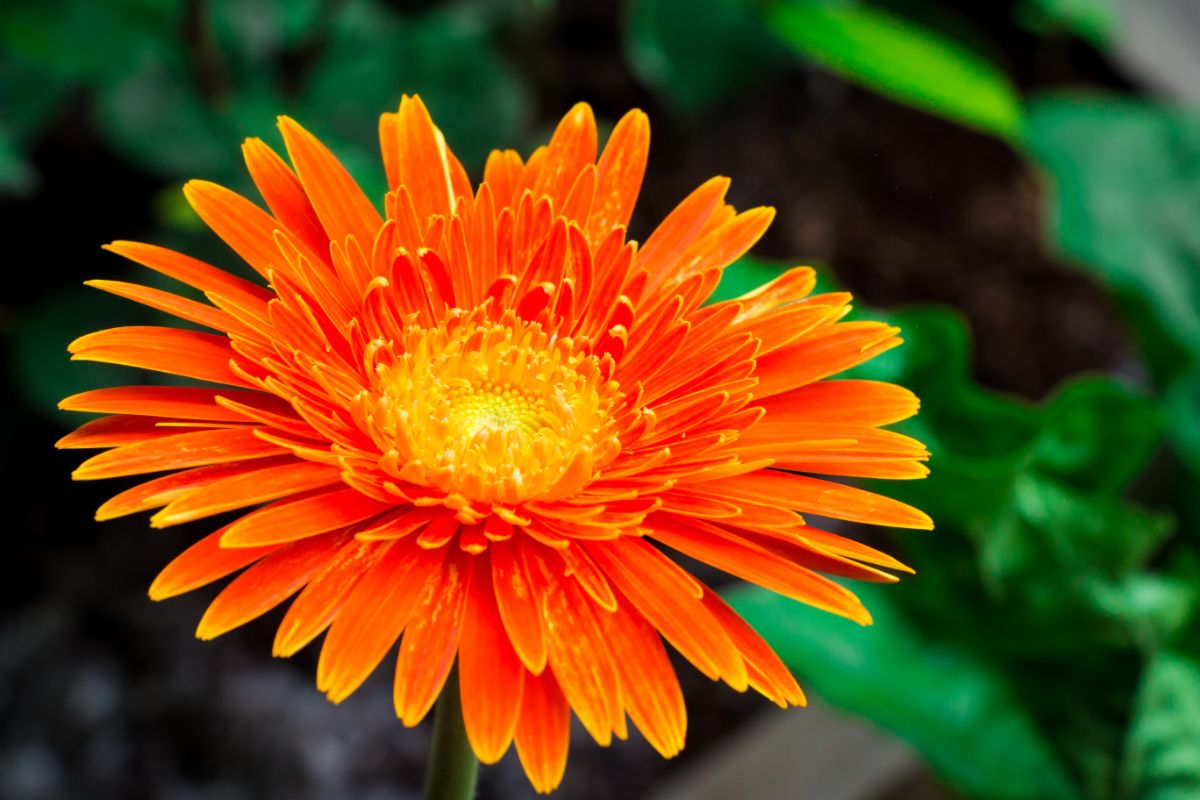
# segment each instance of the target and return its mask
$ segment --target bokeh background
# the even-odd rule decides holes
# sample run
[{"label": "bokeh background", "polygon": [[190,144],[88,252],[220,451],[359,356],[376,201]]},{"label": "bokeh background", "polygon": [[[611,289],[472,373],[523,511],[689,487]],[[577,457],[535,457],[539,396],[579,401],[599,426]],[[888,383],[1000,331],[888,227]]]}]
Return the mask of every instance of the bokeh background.
[{"label": "bokeh background", "polygon": [[[383,197],[375,134],[378,114],[418,91],[475,178],[490,147],[533,149],[574,101],[590,101],[604,127],[635,105],[652,116],[651,162],[632,233],[639,239],[689,190],[713,174],[731,175],[736,206],[775,205],[780,215],[754,255],[730,269],[719,293],[738,294],[797,262],[818,265],[825,283],[854,291],[861,316],[887,317],[903,327],[908,343],[858,372],[906,384],[924,398],[921,416],[902,427],[930,444],[933,477],[886,488],[933,515],[936,532],[855,531],[900,553],[919,573],[897,586],[862,590],[878,624],[868,630],[730,582],[723,589],[776,647],[814,697],[814,709],[786,712],[712,684],[682,664],[690,721],[688,750],[668,763],[638,739],[600,750],[577,731],[561,798],[1090,798],[1200,799],[1200,112],[1200,4],[1192,0],[776,0],[502,0],[443,3],[375,0],[8,0],[0,4],[0,202],[4,407],[0,420],[4,502],[0,629],[0,797],[203,800],[416,797],[429,729],[403,730],[391,711],[389,668],[337,709],[313,689],[314,652],[281,662],[268,657],[275,614],[208,644],[191,637],[212,589],[156,606],[144,594],[156,571],[211,524],[151,532],[142,518],[94,524],[93,508],[123,486],[69,483],[78,455],[51,446],[77,420],[55,410],[57,399],[88,387],[158,378],[66,359],[66,342],[97,327],[153,321],[148,311],[81,286],[90,277],[156,280],[98,249],[117,237],[165,244],[237,269],[182,201],[182,181],[199,176],[251,193],[236,147],[249,134],[278,144],[273,115],[286,111],[324,138],[375,197]],[[480,798],[522,798],[531,794],[512,756],[483,772]]]}]

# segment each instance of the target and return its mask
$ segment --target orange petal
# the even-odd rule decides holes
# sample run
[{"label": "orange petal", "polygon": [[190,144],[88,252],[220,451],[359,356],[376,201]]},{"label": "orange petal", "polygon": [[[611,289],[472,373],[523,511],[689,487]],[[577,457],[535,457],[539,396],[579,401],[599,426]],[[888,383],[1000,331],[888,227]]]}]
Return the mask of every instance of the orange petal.
[{"label": "orange petal", "polygon": [[96,512],[96,521],[103,521],[165,505],[189,492],[231,476],[271,466],[296,462],[290,454],[280,457],[264,459],[257,459],[246,462],[199,467],[165,475],[135,486],[118,494],[102,505]]},{"label": "orange petal", "polygon": [[243,153],[248,170],[260,194],[276,219],[317,255],[326,255],[329,251],[329,239],[300,181],[280,156],[260,139],[250,138],[243,143]]},{"label": "orange petal", "polygon": [[490,189],[497,209],[514,205],[516,188],[523,168],[523,163],[519,154],[512,150],[494,150],[489,154],[484,171],[484,181]]},{"label": "orange petal", "polygon": [[652,294],[655,287],[674,274],[676,266],[686,250],[701,235],[710,216],[720,205],[730,183],[728,178],[714,176],[695,190],[669,214],[649,237],[635,258],[635,266],[648,270],[652,276],[646,289]]},{"label": "orange petal", "polygon": [[329,561],[325,569],[310,581],[292,603],[278,628],[273,647],[273,656],[289,656],[300,650],[322,632],[336,617],[344,601],[366,572],[372,568],[389,548],[381,542],[348,541]]},{"label": "orange petal", "polygon": [[565,205],[569,192],[583,169],[596,161],[597,134],[593,112],[589,105],[581,102],[576,104],[561,120],[550,141],[533,191],[535,196],[549,196],[556,210],[561,212]]},{"label": "orange petal", "polygon": [[396,713],[405,726],[415,726],[426,716],[444,685],[454,662],[462,629],[467,593],[475,557],[454,547],[440,568],[436,579],[427,582],[401,640],[394,681],[393,696]]},{"label": "orange petal", "polygon": [[778,394],[812,383],[860,364],[903,342],[895,336],[899,329],[882,323],[865,321],[839,323],[819,329],[790,345],[773,351],[758,359],[756,373],[760,381],[754,392],[756,399]]},{"label": "orange petal", "polygon": [[514,736],[520,714],[526,671],[506,634],[496,601],[489,555],[481,554],[473,572],[458,658],[462,710],[467,736],[477,757],[485,764],[495,763],[503,756]]},{"label": "orange petal", "polygon": [[806,706],[804,694],[787,668],[762,637],[715,593],[710,591],[706,593],[703,602],[724,628],[741,653],[746,662],[752,687],[782,707],[789,705]]},{"label": "orange petal", "polygon": [[267,466],[262,469],[229,477],[192,492],[172,502],[151,519],[151,526],[160,528],[180,524],[216,514],[265,502],[340,483],[340,471],[336,468],[312,462],[300,462],[276,466]]},{"label": "orange petal", "polygon": [[928,516],[919,510],[898,501],[849,486],[809,477],[769,469],[725,479],[703,487],[704,492],[732,499],[736,503],[739,497],[768,502],[805,513],[871,524],[932,530],[933,524]]},{"label": "orange petal", "polygon": [[858,599],[850,591],[819,574],[793,563],[704,521],[671,514],[660,514],[652,517],[647,526],[647,534],[679,552],[788,597],[865,624],[870,623],[870,618]]},{"label": "orange petal", "polygon": [[543,615],[543,633],[546,639],[550,667],[567,700],[585,728],[600,745],[607,746],[611,741],[614,727],[620,734],[624,719],[619,682],[610,651],[595,617],[597,613],[610,613],[594,608],[576,582],[560,579],[560,570],[552,566],[553,553],[523,537],[518,537],[519,547]]},{"label": "orange petal", "polygon": [[774,219],[775,209],[767,207],[758,207],[742,213],[699,238],[681,255],[672,279],[676,281],[713,269],[722,269],[731,264],[745,253],[758,241]]},{"label": "orange petal", "polygon": [[76,449],[107,448],[171,436],[180,432],[180,427],[165,427],[173,421],[151,417],[119,415],[112,415],[89,421],[57,441],[55,447],[61,449]]},{"label": "orange petal", "polygon": [[516,748],[526,774],[537,793],[547,793],[559,787],[565,770],[569,744],[570,722],[569,705],[553,676],[548,672],[540,675],[528,674],[525,680],[520,717],[515,734]]},{"label": "orange petal", "polygon": [[303,586],[324,567],[339,547],[346,542],[348,536],[343,533],[316,537],[282,547],[259,561],[237,577],[215,598],[199,623],[196,634],[199,639],[211,639],[254,619],[278,605]]},{"label": "orange petal", "polygon": [[380,126],[384,161],[391,189],[404,185],[412,198],[421,226],[426,226],[431,215],[441,215],[448,218],[452,215],[456,198],[449,154],[444,138],[433,122],[420,97],[404,95],[398,113],[382,115]]},{"label": "orange petal", "polygon": [[641,110],[631,110],[614,127],[597,165],[598,179],[595,197],[587,227],[588,236],[596,244],[615,227],[628,225],[641,185],[647,161],[650,133],[648,119]]},{"label": "orange petal", "polygon": [[335,156],[315,137],[292,119],[282,115],[279,119],[279,128],[306,195],[329,238],[340,243],[348,236],[353,236],[361,248],[370,249],[383,223],[379,213]]},{"label": "orange petal", "polygon": [[216,398],[220,396],[247,403],[272,407],[287,408],[277,397],[261,393],[227,389],[210,389],[187,387],[153,386],[125,386],[90,390],[64,399],[58,406],[61,410],[163,417],[191,420],[243,422],[248,419],[237,411],[217,405]]},{"label": "orange petal", "polygon": [[388,510],[394,506],[372,499],[352,488],[341,488],[279,501],[246,515],[228,527],[222,544],[227,547],[242,547],[284,543],[312,536],[369,519]]},{"label": "orange petal", "polygon": [[635,537],[623,537],[613,542],[588,542],[587,549],[614,585],[647,620],[683,655],[709,678],[724,680],[739,692],[748,686],[745,666],[732,642],[692,592],[684,589],[675,573],[680,569],[649,544]]},{"label": "orange petal", "polygon": [[580,585],[597,605],[606,611],[616,611],[617,601],[609,584],[601,571],[583,548],[576,546],[570,546],[557,552],[559,557],[563,560],[569,573]]},{"label": "orange petal", "polygon": [[213,292],[230,297],[252,308],[260,306],[272,297],[269,290],[198,260],[172,250],[154,245],[128,241],[115,241],[103,247],[108,250],[206,293]]},{"label": "orange petal", "polygon": [[828,380],[815,383],[764,399],[761,404],[766,410],[766,419],[778,417],[815,422],[876,426],[889,424],[903,420],[918,412],[920,401],[912,392],[898,385],[878,381],[858,380]]},{"label": "orange petal", "polygon": [[223,310],[161,290],[127,282],[103,280],[85,280],[85,285],[122,297],[177,317],[218,331],[246,333],[246,329]]},{"label": "orange petal", "polygon": [[222,578],[244,567],[277,550],[277,545],[254,548],[231,549],[220,547],[220,540],[225,532],[223,528],[198,541],[178,556],[159,573],[149,589],[149,597],[157,601],[182,594]]},{"label": "orange petal", "polygon": [[780,468],[800,472],[824,475],[896,480],[919,479],[929,476],[929,468],[917,461],[905,460],[795,459],[778,459],[774,465]]},{"label": "orange petal", "polygon": [[741,306],[738,321],[754,318],[773,311],[783,304],[796,301],[808,295],[816,285],[816,272],[810,267],[793,267],[771,281],[758,287],[731,301]]},{"label": "orange petal", "polygon": [[654,748],[666,758],[671,758],[683,749],[686,731],[686,712],[683,695],[675,672],[657,631],[622,597],[614,612],[596,615],[611,649],[619,673],[622,697],[631,719]]},{"label": "orange petal", "polygon": [[232,428],[184,433],[118,447],[92,457],[79,466],[71,476],[77,480],[90,480],[225,463],[282,455],[286,452],[278,446],[264,441],[256,436],[252,428]]},{"label": "orange petal", "polygon": [[540,612],[536,605],[529,577],[521,560],[518,556],[514,539],[509,538],[492,542],[490,549],[494,587],[500,616],[510,640],[517,654],[528,669],[535,674],[540,674],[545,668],[547,660],[547,650],[540,623]]},{"label": "orange petal", "polygon": [[274,233],[282,227],[276,220],[256,205],[233,191],[207,181],[191,180],[184,187],[185,196],[201,219],[232,249],[261,276],[268,277],[272,269],[280,269],[283,259],[275,242]]},{"label": "orange petal", "polygon": [[363,577],[354,588],[334,620],[325,639],[318,662],[317,687],[336,704],[348,697],[372,672],[400,635],[411,616],[427,582],[435,579],[445,554],[444,550],[432,551],[419,548],[410,540],[400,540],[386,545],[387,551]]},{"label": "orange petal", "polygon": [[244,385],[244,381],[231,370],[229,363],[234,354],[226,337],[194,331],[154,326],[129,326],[104,330],[85,335],[73,341],[68,347],[73,360],[96,361],[140,368],[229,385]]}]

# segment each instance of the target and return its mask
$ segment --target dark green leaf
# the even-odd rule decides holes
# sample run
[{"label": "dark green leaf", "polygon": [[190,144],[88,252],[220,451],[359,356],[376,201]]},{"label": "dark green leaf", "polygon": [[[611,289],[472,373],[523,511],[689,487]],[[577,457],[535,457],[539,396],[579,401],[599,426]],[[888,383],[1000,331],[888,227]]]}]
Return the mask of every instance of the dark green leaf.
[{"label": "dark green leaf", "polygon": [[123,74],[131,62],[135,63],[149,52],[161,53],[171,48],[180,27],[180,3],[166,3],[155,0],[37,0],[37,2],[11,2],[0,4],[0,39],[10,54],[27,63],[39,66],[60,77],[95,84]]},{"label": "dark green leaf", "polygon": [[32,169],[6,130],[0,127],[0,193],[9,192],[21,194],[29,191],[36,182],[36,177]]},{"label": "dark green leaf", "polygon": [[625,47],[631,64],[644,81],[664,95],[677,110],[689,115],[702,113],[730,97],[775,65],[780,64],[785,53],[770,37],[753,2],[749,0],[638,0],[632,4],[626,28]]},{"label": "dark green leaf", "polygon": [[783,0],[773,6],[768,16],[770,27],[792,48],[844,77],[902,102],[979,130],[1008,139],[1016,139],[1021,129],[1021,102],[1015,89],[1002,71],[961,44],[919,24],[864,3],[841,3]]},{"label": "dark green leaf", "polygon": [[1200,114],[1114,98],[1090,97],[1045,97],[1030,106],[1025,141],[1032,154],[1049,173],[1052,185],[1051,237],[1065,254],[1077,260],[1114,289],[1139,338],[1145,358],[1168,398],[1168,432],[1177,450],[1200,475],[1200,364],[1200,225]]},{"label": "dark green leaf", "polygon": [[746,587],[730,594],[732,604],[768,641],[807,685],[838,706],[864,716],[901,737],[921,753],[940,776],[966,796],[983,800],[1040,797],[1070,798],[1078,795],[1019,700],[987,666],[953,643],[933,640],[912,627],[891,607],[886,590],[863,589],[859,592],[877,620],[875,626],[864,628],[757,588]]},{"label": "dark green leaf", "polygon": [[1064,28],[1100,47],[1106,47],[1112,39],[1118,24],[1118,0],[1025,0],[1022,10],[1037,29]]},{"label": "dark green leaf", "polygon": [[1175,653],[1165,652],[1158,655],[1148,667],[1139,692],[1128,740],[1122,775],[1122,797],[1143,800],[1195,800],[1200,797],[1200,662]]},{"label": "dark green leaf", "polygon": [[227,175],[237,164],[236,148],[240,141],[218,114],[201,99],[190,78],[182,68],[148,56],[137,68],[106,86],[98,96],[96,113],[102,130],[114,148],[131,161],[160,174],[171,176],[218,178]]},{"label": "dark green leaf", "polygon": [[1066,383],[1051,399],[1033,454],[1036,465],[1044,472],[1080,487],[1116,491],[1123,490],[1142,469],[1161,437],[1161,416],[1156,403],[1144,394],[1109,379],[1083,378]]}]

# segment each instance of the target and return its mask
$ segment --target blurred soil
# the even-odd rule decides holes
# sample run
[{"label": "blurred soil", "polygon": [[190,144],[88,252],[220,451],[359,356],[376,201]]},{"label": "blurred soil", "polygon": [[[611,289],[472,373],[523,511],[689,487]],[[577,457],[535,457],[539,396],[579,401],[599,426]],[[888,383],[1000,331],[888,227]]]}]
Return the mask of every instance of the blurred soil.
[{"label": "blurred soil", "polygon": [[[11,502],[1,595],[6,611],[0,627],[0,797],[14,800],[64,798],[196,800],[367,798],[379,800],[417,796],[425,753],[425,734],[404,731],[391,712],[389,667],[338,709],[311,688],[315,657],[310,652],[284,663],[268,657],[275,613],[210,645],[191,638],[211,589],[157,606],[144,597],[153,575],[187,542],[212,529],[212,523],[164,533],[150,532],[142,518],[94,525],[91,509],[122,487],[68,484],[77,454],[53,452],[50,445],[61,432],[28,420],[11,422],[2,483]],[[1037,398],[1068,373],[1114,367],[1127,348],[1116,318],[1095,285],[1048,255],[1041,238],[1042,192],[1039,179],[1008,146],[897,106],[822,74],[800,68],[767,82],[696,124],[674,123],[629,73],[620,55],[616,17],[564,4],[542,40],[513,44],[511,54],[533,80],[545,126],[582,95],[592,100],[600,117],[614,118],[633,104],[648,109],[654,124],[652,165],[636,224],[639,234],[710,174],[733,177],[732,202],[739,207],[773,204],[780,214],[758,254],[826,265],[866,303],[887,308],[917,302],[945,303],[964,310],[976,335],[976,376],[988,386]],[[67,115],[34,154],[45,185],[33,204],[0,208],[15,230],[52,232],[69,223],[73,240],[95,243],[153,227],[148,215],[156,183],[112,160],[76,114]],[[690,712],[688,748],[677,761],[663,762],[640,740],[603,750],[576,736],[561,799],[624,800],[642,797],[663,776],[713,756],[724,736],[771,710],[766,701],[713,686],[690,667],[680,665]],[[19,288],[9,285],[5,306],[84,276],[68,254],[47,271],[37,260]],[[497,767],[484,769],[481,799],[530,795],[512,753]],[[920,778],[895,790],[894,799],[945,796]],[[47,532],[35,540],[21,531]]]}]

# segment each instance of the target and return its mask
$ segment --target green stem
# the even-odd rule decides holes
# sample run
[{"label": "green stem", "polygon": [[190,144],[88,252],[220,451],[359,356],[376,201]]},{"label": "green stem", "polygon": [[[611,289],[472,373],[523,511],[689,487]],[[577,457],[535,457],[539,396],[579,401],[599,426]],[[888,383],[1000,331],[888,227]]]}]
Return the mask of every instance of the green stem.
[{"label": "green stem", "polygon": [[424,790],[424,800],[470,800],[474,797],[478,763],[467,738],[463,720],[456,665],[451,672],[436,704],[431,751],[428,764]]}]

